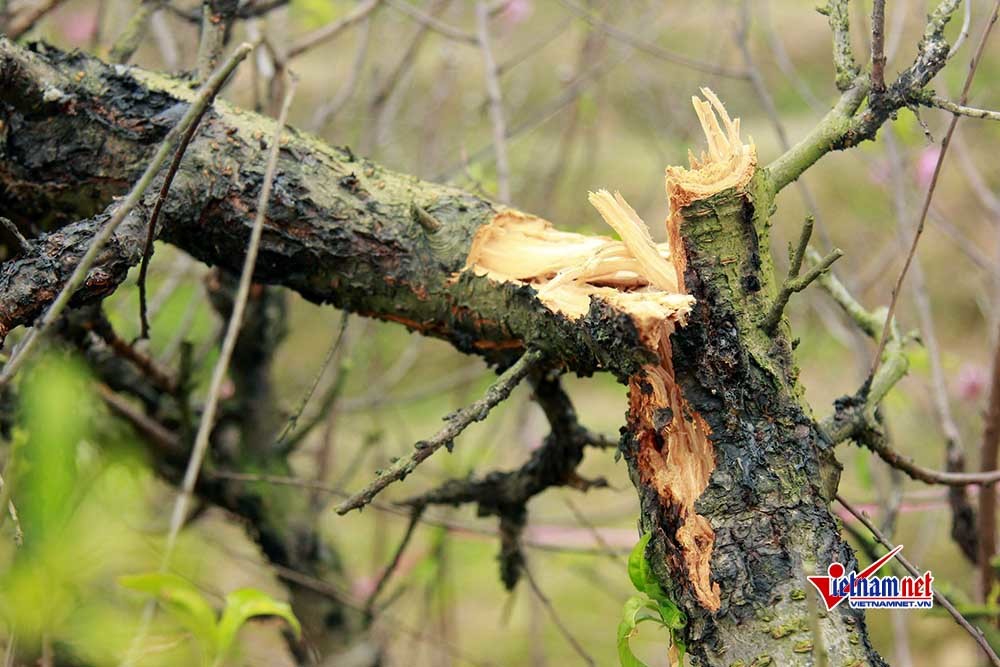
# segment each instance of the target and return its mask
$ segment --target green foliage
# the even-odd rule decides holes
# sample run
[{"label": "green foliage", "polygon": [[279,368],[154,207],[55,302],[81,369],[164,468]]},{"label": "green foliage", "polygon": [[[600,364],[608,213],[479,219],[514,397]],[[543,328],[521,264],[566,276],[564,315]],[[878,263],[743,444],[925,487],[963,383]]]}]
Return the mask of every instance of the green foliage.
[{"label": "green foliage", "polygon": [[670,630],[672,641],[679,651],[679,659],[682,663],[686,648],[683,633],[687,623],[686,615],[667,595],[651,570],[645,552],[652,534],[646,532],[633,549],[628,560],[627,568],[629,577],[633,585],[640,594],[631,597],[624,605],[622,619],[618,626],[617,643],[620,666],[625,667],[648,667],[635,656],[630,649],[629,641],[637,632],[639,623],[651,621]]},{"label": "green foliage", "polygon": [[252,618],[263,616],[278,616],[289,624],[296,636],[301,634],[300,624],[288,604],[274,599],[265,593],[255,589],[239,589],[228,594],[221,618],[217,618],[215,611],[199,590],[186,580],[176,575],[168,573],[143,573],[119,578],[119,582],[124,587],[148,594],[157,599],[173,618],[190,631],[201,647],[204,664],[213,666],[221,665],[232,648],[238,631]]}]

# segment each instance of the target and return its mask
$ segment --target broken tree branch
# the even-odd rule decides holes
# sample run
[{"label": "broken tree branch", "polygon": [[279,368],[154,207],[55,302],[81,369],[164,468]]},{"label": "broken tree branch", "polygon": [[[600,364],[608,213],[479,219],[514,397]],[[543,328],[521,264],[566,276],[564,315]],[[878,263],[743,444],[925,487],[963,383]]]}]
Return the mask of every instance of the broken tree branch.
[{"label": "broken tree branch", "polygon": [[469,406],[446,416],[447,425],[430,439],[416,443],[411,454],[394,462],[387,470],[382,471],[373,482],[338,505],[335,511],[342,515],[352,510],[363,508],[391,483],[404,479],[422,462],[443,446],[451,450],[455,439],[472,423],[484,420],[492,408],[507,398],[515,387],[533,370],[537,368],[544,356],[539,350],[528,350],[518,360],[502,373],[486,391],[484,396]]},{"label": "broken tree branch", "polygon": [[182,118],[171,130],[126,198],[117,208],[92,241],[41,320],[26,337],[18,353],[11,358],[0,373],[0,389],[8,384],[29,355],[37,341],[55,322],[69,303],[75,292],[84,282],[103,248],[126,217],[140,201],[147,188],[151,185],[167,156],[187,128],[209,103],[218,89],[233,70],[251,51],[251,45],[244,44],[237,48],[227,61],[213,75],[206,83]]}]

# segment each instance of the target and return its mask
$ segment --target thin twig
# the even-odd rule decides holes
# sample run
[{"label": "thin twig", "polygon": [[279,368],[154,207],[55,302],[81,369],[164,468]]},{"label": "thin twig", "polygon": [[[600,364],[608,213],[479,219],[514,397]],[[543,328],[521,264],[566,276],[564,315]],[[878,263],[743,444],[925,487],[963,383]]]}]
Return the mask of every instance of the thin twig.
[{"label": "thin twig", "polygon": [[111,63],[120,64],[127,63],[143,40],[150,20],[153,14],[160,9],[164,0],[140,0],[139,5],[129,19],[121,33],[112,46],[108,58]]},{"label": "thin twig", "polygon": [[294,43],[288,50],[286,54],[286,61],[297,57],[314,47],[331,39],[371,14],[380,4],[382,0],[366,0],[354,8],[352,12],[340,19],[317,29],[305,35]]},{"label": "thin twig", "polygon": [[[946,597],[935,590],[933,594],[936,603],[945,608],[958,624],[971,635],[995,667],[1000,667],[1000,658],[982,635],[951,603]],[[856,518],[870,531],[877,541],[890,550],[894,549],[895,545],[888,541],[874,524],[867,517],[864,513],[855,508],[839,494],[835,497],[841,505]],[[922,573],[907,559],[901,554],[897,554],[896,559],[912,576],[919,577]]]},{"label": "thin twig", "polygon": [[417,442],[411,455],[399,459],[386,470],[382,471],[376,479],[366,487],[336,507],[337,514],[342,515],[354,509],[361,509],[390,484],[403,479],[412,472],[422,462],[443,446],[451,449],[455,439],[471,424],[485,419],[494,406],[506,399],[517,384],[522,380],[536,367],[543,357],[542,352],[535,350],[528,350],[497,379],[486,391],[484,396],[469,406],[446,416],[447,425],[429,440]]},{"label": "thin twig", "polygon": [[480,42],[477,36],[454,27],[442,21],[436,17],[421,10],[405,0],[385,0],[391,7],[404,14],[425,27],[446,37],[457,42],[475,45]]},{"label": "thin twig", "polygon": [[173,508],[161,569],[165,570],[170,560],[188,509],[208,447],[210,435],[213,429],[222,386],[241,326],[250,290],[265,219],[277,166],[281,143],[281,139],[295,87],[294,78],[289,85],[275,129],[269,153],[256,214],[229,321],[218,359],[215,365],[199,426],[180,490]]},{"label": "thin twig", "polygon": [[556,627],[578,655],[582,658],[585,663],[592,666],[596,666],[596,661],[590,656],[576,637],[571,633],[566,625],[562,620],[550,600],[543,592],[537,583],[529,567],[524,563],[522,567],[523,572],[534,594],[546,610]]},{"label": "thin twig", "polygon": [[973,118],[1000,121],[1000,111],[996,111],[965,106],[961,104],[957,104],[944,98],[934,95],[929,98],[930,104],[934,106],[950,112],[953,114],[967,116]]},{"label": "thin twig", "polygon": [[803,275],[799,275],[813,229],[814,221],[813,216],[808,216],[804,224],[798,244],[791,254],[788,276],[782,284],[772,306],[761,324],[761,328],[766,332],[771,333],[776,329],[781,320],[784,309],[793,293],[801,292],[810,284],[827,271],[833,263],[844,254],[840,249],[836,248],[818,261]]},{"label": "thin twig", "polygon": [[[169,567],[181,528],[184,524],[208,447],[210,435],[214,427],[221,389],[240,329],[249,294],[265,218],[276,171],[281,139],[295,87],[294,79],[288,87],[272,139],[253,228],[226,332],[213,373],[198,429],[179,492],[173,506],[166,541],[159,570],[166,572]],[[138,649],[145,637],[152,619],[152,607],[147,606],[139,630],[126,656],[124,664],[134,665]],[[250,44],[245,44],[246,52],[250,51]]]},{"label": "thin twig", "polygon": [[561,0],[562,4],[573,12],[577,16],[591,26],[606,34],[613,39],[654,57],[705,73],[727,78],[740,79],[747,79],[747,73],[694,59],[662,48],[652,42],[635,37],[632,32],[617,27],[602,20],[591,11],[570,0]]},{"label": "thin twig", "polygon": [[106,244],[120,225],[139,202],[155,178],[170,152],[197,116],[201,114],[232,71],[251,52],[251,44],[245,43],[236,49],[229,58],[202,87],[185,114],[160,145],[147,167],[128,195],[93,239],[71,275],[40,321],[24,339],[20,352],[12,356],[0,374],[0,388],[6,386],[26,360],[39,339],[49,330],[65,309],[76,291],[86,278],[91,267]]},{"label": "thin twig", "polygon": [[329,348],[307,391],[303,396],[298,407],[288,419],[276,441],[275,449],[280,449],[284,444],[290,433],[294,429],[315,392],[327,368],[341,346],[346,332],[349,319],[348,312],[343,311],[338,333]]},{"label": "thin twig", "polygon": [[39,20],[62,4],[66,0],[43,0],[36,4],[28,7],[15,15],[3,29],[6,37],[12,40],[16,39],[31,29]]},{"label": "thin twig", "polygon": [[407,527],[401,540],[389,563],[382,573],[363,606],[364,616],[371,619],[376,599],[397,568],[423,514],[425,507],[414,507],[411,511],[411,515]]},{"label": "thin twig", "polygon": [[226,36],[235,18],[239,2],[235,0],[205,0],[202,5],[201,33],[196,60],[196,72],[197,80],[201,81],[208,77],[216,67],[224,47]]},{"label": "thin twig", "polygon": [[884,94],[886,89],[885,74],[886,57],[884,51],[885,29],[885,8],[886,0],[874,0],[872,15],[872,68],[871,72],[872,88],[872,96],[878,96]]},{"label": "thin twig", "polygon": [[[903,282],[914,257],[925,226],[926,221],[943,163],[961,115],[953,115],[943,140],[933,173],[923,204],[920,215],[908,253],[892,290],[888,312],[876,352],[871,367],[870,376],[874,376],[881,361],[882,355],[890,334],[890,328],[898,301]],[[996,1],[969,65],[969,70],[964,83],[958,104],[962,106],[967,103],[971,87],[987,41],[1000,13],[1000,0]]]},{"label": "thin twig", "polygon": [[[992,561],[996,551],[996,487],[983,488],[979,496],[978,529],[979,556],[978,561],[980,571],[981,587],[980,594],[983,601],[990,596],[996,576]],[[1000,474],[997,470],[998,462],[998,448],[1000,448],[1000,334],[997,338],[997,348],[994,354],[991,387],[980,449],[980,470],[986,473]]]},{"label": "thin twig", "polygon": [[477,37],[483,60],[486,87],[493,130],[493,138],[496,160],[498,191],[498,197],[502,203],[510,203],[510,171],[508,159],[506,139],[507,130],[497,66],[492,50],[490,41],[488,12],[485,0],[479,0],[476,5]]}]

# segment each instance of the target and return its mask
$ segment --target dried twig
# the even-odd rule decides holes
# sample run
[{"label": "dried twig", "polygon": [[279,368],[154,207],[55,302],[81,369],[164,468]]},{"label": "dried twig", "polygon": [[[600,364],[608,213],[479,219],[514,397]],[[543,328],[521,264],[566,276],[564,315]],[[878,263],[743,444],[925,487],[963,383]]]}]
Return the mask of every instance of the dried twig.
[{"label": "dried twig", "polygon": [[286,60],[291,60],[320,44],[328,41],[368,16],[379,6],[382,0],[366,0],[354,8],[354,10],[342,18],[327,25],[319,28],[305,35],[294,43],[288,50],[286,54]]},{"label": "dried twig", "polygon": [[551,601],[544,593],[538,585],[528,566],[524,563],[522,567],[526,578],[534,594],[546,610],[555,625],[559,631],[575,651],[583,660],[587,664],[593,666],[597,665],[596,661],[592,658],[579,641],[569,630],[567,626],[562,620]]},{"label": "dried twig", "polygon": [[[996,487],[988,487],[983,489],[979,495],[978,527],[979,531],[978,539],[979,551],[978,563],[980,571],[981,597],[985,600],[990,596],[996,576],[992,560],[996,552]],[[1000,448],[1000,336],[998,336],[998,346],[994,354],[991,387],[980,449],[980,469],[985,474],[991,473],[1000,477],[998,466],[998,448]]]},{"label": "dried twig", "polygon": [[40,321],[25,338],[19,352],[12,356],[0,374],[0,389],[7,384],[23,364],[41,336],[47,332],[65,309],[79,286],[84,282],[91,267],[116,230],[139,202],[157,175],[162,165],[180,138],[209,103],[232,71],[251,52],[251,44],[244,43],[234,51],[230,57],[203,86],[185,114],[160,145],[147,167],[128,195],[93,239],[71,275]]},{"label": "dried twig", "polygon": [[162,566],[164,570],[170,560],[196,486],[202,463],[207,452],[210,435],[214,425],[221,389],[240,329],[249,294],[258,251],[277,166],[281,135],[284,129],[295,86],[294,79],[288,88],[272,139],[255,219],[229,321],[218,359],[214,368],[201,418],[179,494],[173,508]]},{"label": "dried twig", "polygon": [[[456,42],[477,45],[481,40],[477,35],[466,32],[452,26],[432,15],[422,11],[405,0],[385,0],[391,7],[404,14],[423,26]],[[487,8],[487,19],[490,11]]]},{"label": "dried twig", "polygon": [[882,94],[886,91],[885,74],[886,57],[884,52],[885,34],[885,8],[886,0],[874,0],[872,15],[872,67],[871,71],[872,95],[877,96]]},{"label": "dried twig", "polygon": [[[945,596],[935,590],[933,596],[936,603],[947,610],[957,623],[970,634],[981,648],[994,667],[1000,667],[1000,658],[982,635],[951,603]],[[867,517],[864,513],[855,508],[839,494],[835,497],[839,503],[868,529],[879,543],[891,551],[895,546],[885,538],[881,532]],[[897,554],[896,559],[912,576],[919,577],[922,573],[907,559],[901,554]]]},{"label": "dried twig", "polygon": [[934,106],[950,112],[953,114],[967,116],[973,118],[1000,121],[1000,111],[996,111],[976,108],[962,105],[932,94],[929,98],[929,103]]},{"label": "dried twig", "polygon": [[490,41],[488,9],[484,0],[479,0],[476,5],[477,39],[482,54],[485,73],[485,79],[493,131],[493,138],[496,162],[498,189],[498,197],[502,203],[510,203],[510,171],[508,159],[506,139],[507,130],[497,66],[492,50]]},{"label": "dried twig", "polygon": [[606,34],[613,39],[629,46],[639,51],[665,61],[674,63],[697,71],[722,77],[738,79],[747,79],[747,72],[731,69],[695,59],[663,49],[654,43],[635,37],[631,31],[621,29],[601,19],[588,9],[570,0],[561,0],[562,4],[572,11],[575,15],[591,26]]},{"label": "dried twig", "polygon": [[425,507],[414,507],[411,511],[410,518],[403,536],[389,563],[382,573],[364,604],[363,608],[365,617],[370,619],[373,614],[374,605],[378,596],[397,568],[421,518]]},{"label": "dried twig", "polygon": [[202,12],[201,33],[197,55],[196,68],[198,80],[205,80],[217,66],[226,38],[235,19],[239,0],[206,0],[202,6]]},{"label": "dried twig", "polygon": [[434,436],[428,440],[417,442],[411,455],[399,459],[383,472],[370,484],[336,507],[337,513],[342,515],[352,510],[362,508],[390,484],[403,479],[408,475],[422,462],[443,446],[451,449],[455,439],[472,423],[485,419],[491,409],[508,397],[513,389],[539,364],[543,356],[540,351],[528,350],[498,378],[487,390],[484,396],[469,406],[446,416],[447,425]]}]

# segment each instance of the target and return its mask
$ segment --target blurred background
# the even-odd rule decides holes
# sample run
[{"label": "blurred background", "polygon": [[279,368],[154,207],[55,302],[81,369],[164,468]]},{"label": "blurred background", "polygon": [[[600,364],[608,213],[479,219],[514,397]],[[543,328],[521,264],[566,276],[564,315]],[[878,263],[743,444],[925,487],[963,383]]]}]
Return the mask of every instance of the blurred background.
[{"label": "blurred background", "polygon": [[[607,234],[585,194],[596,188],[618,189],[664,241],[664,169],[704,146],[690,100],[705,85],[715,91],[755,143],[764,165],[810,130],[836,99],[828,22],[810,3],[781,0],[738,2],[514,0],[492,3],[489,30],[499,81],[509,175],[499,171],[483,53],[476,40],[475,2],[391,0],[330,40],[316,42],[286,64],[300,79],[289,122],[398,170],[502,198],[565,229]],[[394,665],[565,665],[581,661],[567,633],[600,665],[616,665],[615,632],[623,603],[631,593],[624,560],[637,534],[637,500],[626,471],[610,451],[589,449],[580,474],[608,479],[608,488],[551,490],[532,500],[526,539],[528,567],[539,591],[524,583],[508,594],[497,576],[497,523],[467,507],[429,509],[380,598],[384,606],[370,631]],[[88,370],[61,357],[37,364],[37,404],[22,419],[66,423],[50,438],[80,463],[62,478],[74,515],[42,561],[52,568],[8,573],[2,595],[5,613],[36,624],[94,664],[116,664],[133,635],[144,599],[116,585],[116,576],[157,569],[174,489],[158,480],[132,432],[87,401]],[[959,125],[898,310],[900,327],[920,330],[924,344],[912,347],[910,373],[885,400],[885,419],[897,449],[929,468],[944,468],[947,425],[953,424],[970,468],[975,470],[1000,306],[1000,125],[966,118]],[[287,337],[275,353],[274,389],[284,415],[293,415],[317,376],[319,383],[299,422],[313,424],[293,457],[295,474],[344,492],[360,489],[391,459],[438,430],[443,415],[476,399],[494,376],[481,361],[390,324],[345,315],[288,294]],[[949,115],[902,110],[873,143],[825,157],[779,197],[771,234],[780,271],[808,213],[816,217],[815,246],[846,252],[833,271],[869,309],[887,305],[932,174]],[[951,517],[945,488],[928,487],[892,473],[868,452],[845,442],[836,452],[844,467],[840,493],[868,511],[917,566],[933,570],[936,587],[964,604],[975,598],[975,570],[949,536]],[[818,419],[831,412],[833,399],[857,390],[875,351],[819,288],[813,287],[790,302],[804,391]],[[194,371],[203,393],[217,353],[218,316],[205,297],[206,268],[168,246],[158,246],[151,268],[152,355],[176,367],[181,341],[194,343]],[[443,480],[520,466],[549,430],[523,385],[483,423],[467,429],[450,455],[441,452],[380,498],[385,502],[411,497]],[[186,527],[173,568],[215,602],[233,588],[253,585],[281,598],[282,587],[240,526],[220,511],[208,508]],[[268,78],[292,46],[357,9],[357,3],[338,0],[296,0],[236,26],[230,44],[263,36],[269,45],[241,67],[223,95],[239,106],[275,111]],[[362,607],[407,527],[406,515],[374,508],[340,518],[331,510],[337,496],[319,492],[316,509],[321,535],[342,568],[332,584],[349,607]],[[892,665],[977,665],[974,643],[940,609],[868,613],[875,645]],[[65,0],[45,15],[27,36],[105,56],[136,8],[134,0]],[[198,40],[198,3],[178,0],[155,14],[133,64],[172,71],[193,69]],[[624,389],[609,376],[565,381],[584,425],[615,439],[626,409]],[[888,3],[886,48],[889,78],[912,62],[929,3],[903,0]],[[292,665],[275,620],[243,631],[233,665]],[[141,664],[189,664],[194,649],[184,630],[159,615]],[[1000,43],[992,41],[980,66],[969,105],[1000,109]],[[106,313],[125,341],[139,334],[134,277],[106,303]],[[962,44],[934,87],[941,96],[957,99],[974,39]],[[651,665],[667,665],[662,631],[644,628],[632,646]],[[871,2],[851,2],[856,54],[865,61]],[[970,19],[974,38],[990,10],[986,0],[971,0]],[[15,549],[7,537],[0,542],[0,563],[10,563]],[[965,18],[961,8],[947,31],[954,42]]]}]

